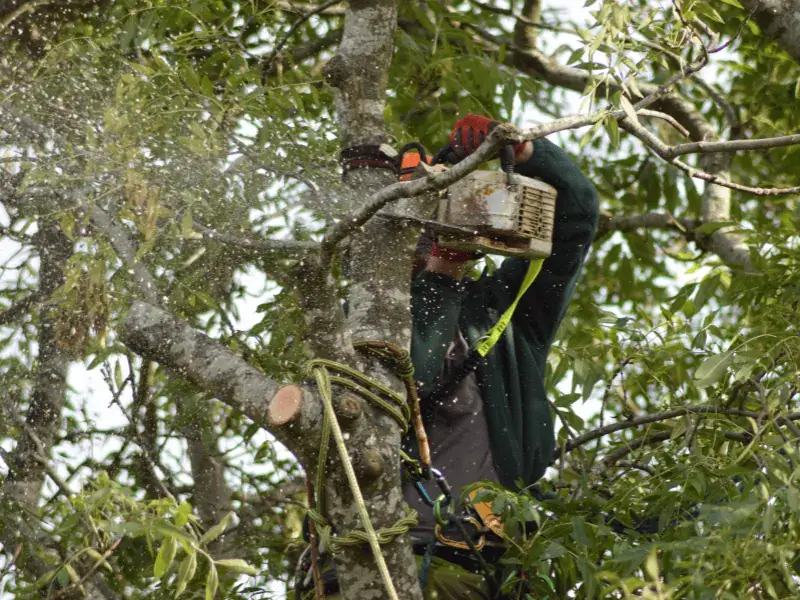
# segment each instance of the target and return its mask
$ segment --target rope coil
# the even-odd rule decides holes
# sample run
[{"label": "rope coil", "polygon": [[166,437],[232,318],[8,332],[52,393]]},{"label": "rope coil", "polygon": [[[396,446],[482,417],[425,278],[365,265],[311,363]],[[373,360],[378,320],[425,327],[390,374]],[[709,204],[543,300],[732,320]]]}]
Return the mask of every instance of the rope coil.
[{"label": "rope coil", "polygon": [[[422,474],[430,474],[430,452],[422,421],[422,417],[413,377],[414,369],[409,353],[396,345],[385,342],[364,342],[354,344],[355,349],[370,354],[389,365],[405,385],[406,398],[381,383],[347,365],[324,359],[310,360],[306,367],[314,376],[324,407],[324,412],[316,482],[317,499],[316,508],[312,507],[308,510],[309,519],[316,525],[316,532],[325,548],[334,555],[349,546],[369,544],[388,594],[392,600],[399,600],[379,545],[389,543],[418,523],[418,512],[412,510],[390,527],[375,531],[371,522],[333,406],[332,385],[340,385],[371,401],[396,420],[405,433],[408,429],[409,420],[413,421],[420,446],[421,466],[413,466]],[[353,530],[344,535],[336,535],[325,514],[325,473],[331,436],[333,437],[349,484],[357,506],[364,530]]]}]

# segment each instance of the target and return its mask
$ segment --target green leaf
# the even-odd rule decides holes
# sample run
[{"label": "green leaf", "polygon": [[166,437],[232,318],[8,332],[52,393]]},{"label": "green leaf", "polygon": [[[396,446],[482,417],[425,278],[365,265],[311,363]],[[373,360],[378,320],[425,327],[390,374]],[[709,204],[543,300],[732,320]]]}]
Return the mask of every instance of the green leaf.
[{"label": "green leaf", "polygon": [[721,1],[729,5],[742,9],[744,9],[744,6],[737,0],[723,0]]},{"label": "green leaf", "polygon": [[721,354],[708,357],[700,365],[695,373],[696,385],[699,388],[709,387],[718,381],[724,374],[732,361],[732,353],[726,352]]},{"label": "green leaf", "polygon": [[257,575],[258,571],[256,568],[250,565],[245,561],[241,559],[221,559],[215,561],[215,564],[238,572],[253,575]]},{"label": "green leaf", "polygon": [[607,132],[609,136],[610,143],[613,148],[618,148],[620,143],[620,138],[619,127],[617,119],[612,117],[607,120],[605,127]]},{"label": "green leaf", "polygon": [[86,552],[93,560],[95,564],[100,564],[106,569],[113,572],[113,568],[107,561],[103,555],[99,553],[96,549],[90,547],[86,548]]},{"label": "green leaf", "polygon": [[625,113],[628,118],[635,123],[639,124],[638,116],[635,109],[629,100],[624,96],[620,96],[620,104],[622,109]]},{"label": "green leaf", "polygon": [[234,513],[230,512],[217,524],[210,528],[199,540],[199,545],[205,545],[222,535],[227,528],[232,522],[234,517]]},{"label": "green leaf", "polygon": [[579,544],[588,548],[592,546],[592,542],[586,532],[584,519],[581,517],[574,517],[571,519],[572,525],[572,538]]},{"label": "green leaf", "polygon": [[179,506],[177,511],[175,515],[175,525],[180,528],[184,527],[188,522],[192,512],[192,505],[187,502],[182,502]]},{"label": "green leaf", "polygon": [[66,212],[61,215],[60,224],[62,231],[69,240],[74,240],[75,219],[74,215],[70,212]]},{"label": "green leaf", "polygon": [[73,583],[77,583],[80,581],[80,577],[77,572],[71,564],[67,563],[64,566],[71,582]]},{"label": "green leaf", "polygon": [[542,556],[542,558],[546,560],[558,558],[567,554],[567,549],[560,543],[555,541],[551,541]]},{"label": "green leaf", "polygon": [[195,232],[194,228],[192,212],[191,208],[187,207],[184,211],[181,220],[181,235],[185,238],[191,238]]},{"label": "green leaf", "polygon": [[214,600],[217,590],[219,581],[218,577],[218,573],[216,568],[213,563],[209,566],[209,570],[206,582],[205,593],[205,600]]},{"label": "green leaf", "polygon": [[694,7],[697,12],[701,14],[714,21],[724,24],[726,22],[717,11],[709,5],[701,3],[697,3]]},{"label": "green leaf", "polygon": [[120,36],[119,41],[120,50],[125,54],[129,49],[130,45],[136,34],[138,26],[138,16],[135,14],[129,16],[124,25],[122,33]]},{"label": "green leaf", "polygon": [[182,561],[179,568],[176,589],[175,598],[179,597],[185,590],[188,584],[194,576],[197,565],[196,552],[191,552]]},{"label": "green leaf", "polygon": [[197,542],[195,538],[191,536],[184,531],[164,521],[156,521],[152,523],[152,528],[156,531],[167,537],[174,537],[178,540],[186,543],[190,545],[194,545]]},{"label": "green leaf", "polygon": [[154,565],[154,577],[159,580],[169,568],[173,561],[177,552],[177,543],[175,537],[167,537],[162,543],[156,558]]},{"label": "green leaf", "polygon": [[644,571],[650,581],[654,582],[659,580],[659,567],[658,562],[657,549],[653,548],[646,558],[644,566]]},{"label": "green leaf", "polygon": [[120,361],[116,361],[114,369],[114,380],[118,390],[122,388],[123,382],[123,378],[122,374]]}]

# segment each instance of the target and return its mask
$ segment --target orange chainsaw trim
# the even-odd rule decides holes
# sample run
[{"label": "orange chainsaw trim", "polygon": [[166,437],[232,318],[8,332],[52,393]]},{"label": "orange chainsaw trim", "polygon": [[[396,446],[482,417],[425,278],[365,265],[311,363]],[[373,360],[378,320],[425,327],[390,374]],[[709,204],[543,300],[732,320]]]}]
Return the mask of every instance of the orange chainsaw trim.
[{"label": "orange chainsaw trim", "polygon": [[[414,171],[421,161],[419,152],[407,152],[403,155],[400,170],[399,181],[407,181],[411,180]],[[430,165],[432,161],[432,158],[428,156],[426,162]]]}]

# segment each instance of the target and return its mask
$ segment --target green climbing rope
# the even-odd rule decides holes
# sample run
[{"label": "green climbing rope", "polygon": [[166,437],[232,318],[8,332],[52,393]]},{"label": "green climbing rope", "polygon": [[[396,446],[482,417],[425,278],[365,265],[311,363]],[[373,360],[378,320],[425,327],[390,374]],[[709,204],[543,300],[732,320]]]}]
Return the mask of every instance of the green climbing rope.
[{"label": "green climbing rope", "polygon": [[[346,446],[333,406],[332,385],[336,384],[351,390],[374,403],[395,419],[404,431],[408,430],[409,420],[413,419],[417,428],[421,427],[421,418],[413,375],[413,365],[408,353],[394,345],[382,342],[361,342],[353,346],[358,350],[366,352],[388,363],[403,381],[406,388],[407,399],[386,386],[353,368],[334,361],[319,359],[309,361],[307,367],[314,376],[325,409],[324,413],[320,449],[318,458],[316,510],[309,509],[309,518],[314,522],[322,543],[333,554],[348,546],[369,543],[389,596],[393,600],[399,600],[379,545],[389,543],[418,523],[418,513],[413,510],[396,522],[393,526],[376,531],[371,522]],[[324,492],[325,474],[331,436],[335,442],[365,530],[354,530],[344,535],[334,535],[331,524],[325,516],[325,496]],[[425,447],[425,455],[429,457],[429,450]]]}]

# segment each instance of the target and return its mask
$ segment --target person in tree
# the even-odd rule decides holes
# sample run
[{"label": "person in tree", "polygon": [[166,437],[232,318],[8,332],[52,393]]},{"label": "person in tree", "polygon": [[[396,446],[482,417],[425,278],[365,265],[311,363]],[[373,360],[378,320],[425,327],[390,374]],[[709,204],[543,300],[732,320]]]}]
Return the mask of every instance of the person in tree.
[{"label": "person in tree", "polygon": [[[455,492],[478,481],[498,482],[511,490],[530,485],[542,477],[553,456],[555,444],[553,422],[544,385],[546,362],[554,337],[571,300],[598,223],[598,195],[593,185],[564,151],[544,138],[515,145],[516,171],[521,175],[538,178],[557,190],[552,254],[544,262],[540,274],[522,298],[503,336],[476,368],[458,381],[451,393],[432,399],[429,394],[459,371],[470,350],[514,300],[529,266],[527,260],[507,258],[493,273],[484,272],[477,281],[464,277],[474,257],[469,254],[449,251],[424,234],[415,257],[421,267],[412,282],[413,333],[411,350],[434,466],[444,474]],[[425,599],[489,600],[496,597],[472,553],[434,541],[435,520],[431,509],[425,505],[413,481],[404,482],[404,495],[408,504],[419,512],[419,523],[411,532],[415,553],[421,556],[427,551],[433,555],[426,572],[424,591]],[[498,122],[483,116],[468,115],[455,124],[449,144],[459,160],[473,153]],[[485,558],[492,562],[503,552],[499,538],[484,548]],[[433,498],[438,492],[433,481],[423,484]],[[404,440],[404,446],[410,451],[416,444],[413,438]]]}]

